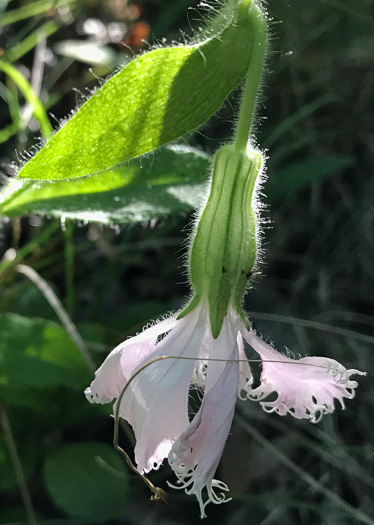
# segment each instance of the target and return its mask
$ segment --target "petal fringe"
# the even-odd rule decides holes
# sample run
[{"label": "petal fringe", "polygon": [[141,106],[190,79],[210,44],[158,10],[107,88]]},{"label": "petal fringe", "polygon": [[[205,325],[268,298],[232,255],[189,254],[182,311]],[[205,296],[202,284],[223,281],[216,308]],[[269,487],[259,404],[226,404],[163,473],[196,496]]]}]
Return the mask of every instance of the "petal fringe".
[{"label": "petal fringe", "polygon": [[244,348],[243,338],[240,331],[237,336],[237,343],[239,351],[239,380],[238,397],[243,401],[247,398],[252,386],[253,382],[253,377],[251,371],[250,366],[245,353]]},{"label": "petal fringe", "polygon": [[[184,489],[187,494],[193,494],[197,497],[200,507],[201,517],[205,517],[205,506],[211,502],[217,504],[229,501],[225,494],[228,489],[225,484],[213,478],[219,462],[231,427],[238,390],[239,374],[239,367],[237,362],[218,362],[210,361],[208,365],[206,387],[202,405],[195,417],[174,444],[169,455],[169,463],[177,477],[177,488]],[[226,320],[220,335],[217,339],[210,342],[210,356],[219,359],[238,360],[238,354],[236,339],[237,332],[235,325],[231,320]],[[205,489],[208,497],[202,497]]]},{"label": "petal fringe", "polygon": [[[307,419],[314,423],[318,423],[324,414],[332,413],[334,409],[334,401],[338,400],[344,410],[344,398],[350,399],[354,397],[358,383],[349,379],[352,374],[367,375],[355,369],[348,370],[335,360],[323,357],[307,357],[296,360],[290,359],[279,352],[258,337],[254,333],[242,328],[243,337],[261,357],[262,363],[261,385],[256,388],[248,387],[247,392],[247,398],[258,401],[266,412],[275,412],[280,415],[290,414],[294,417],[300,419]],[[267,400],[268,396],[275,392],[278,397],[274,400]]]}]

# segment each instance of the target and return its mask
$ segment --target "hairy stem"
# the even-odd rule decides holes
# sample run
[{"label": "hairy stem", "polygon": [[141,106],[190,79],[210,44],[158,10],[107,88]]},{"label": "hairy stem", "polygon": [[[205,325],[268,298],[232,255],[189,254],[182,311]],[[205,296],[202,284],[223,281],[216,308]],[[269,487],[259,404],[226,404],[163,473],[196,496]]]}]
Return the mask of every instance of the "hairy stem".
[{"label": "hairy stem", "polygon": [[252,2],[249,13],[252,24],[253,38],[252,53],[249,70],[243,95],[241,108],[234,141],[236,151],[246,151],[252,130],[254,113],[258,91],[262,76],[265,53],[266,49],[267,37],[266,21],[263,13],[256,3]]}]

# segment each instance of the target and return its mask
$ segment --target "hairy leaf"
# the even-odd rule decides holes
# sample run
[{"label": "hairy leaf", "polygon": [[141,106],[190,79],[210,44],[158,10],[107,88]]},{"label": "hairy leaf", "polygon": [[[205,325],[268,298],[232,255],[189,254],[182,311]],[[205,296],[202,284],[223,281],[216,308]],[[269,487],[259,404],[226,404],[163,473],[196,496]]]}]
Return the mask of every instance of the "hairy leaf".
[{"label": "hairy leaf", "polygon": [[187,211],[200,202],[205,180],[210,164],[209,157],[197,150],[183,147],[171,147],[159,150],[141,159],[137,159],[111,171],[76,180],[49,182],[27,181],[17,178],[12,180],[0,196],[0,214],[12,217],[28,213],[59,218],[63,217],[78,220],[98,222],[111,225],[147,221],[158,217]]},{"label": "hairy leaf", "polygon": [[219,109],[227,96],[246,76],[250,63],[253,44],[253,26],[257,11],[251,10],[249,0],[236,0],[227,4],[213,21],[206,32],[204,40],[194,44],[155,49],[134,59],[103,85],[46,144],[41,150],[24,165],[19,174],[23,178],[54,180],[70,179],[101,172],[135,157],[142,155],[176,139],[199,127]]}]

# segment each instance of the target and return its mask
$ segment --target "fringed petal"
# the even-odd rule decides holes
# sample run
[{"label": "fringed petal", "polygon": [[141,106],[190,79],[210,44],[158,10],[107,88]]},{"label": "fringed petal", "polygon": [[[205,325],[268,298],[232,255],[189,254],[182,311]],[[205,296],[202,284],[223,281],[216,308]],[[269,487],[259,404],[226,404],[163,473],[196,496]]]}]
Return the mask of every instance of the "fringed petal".
[{"label": "fringed petal", "polygon": [[132,425],[136,438],[135,459],[140,472],[148,472],[152,469],[158,468],[171,449],[172,444],[188,425],[188,394],[192,375],[195,364],[194,358],[198,356],[206,331],[207,317],[206,312],[202,311],[202,307],[198,307],[188,315],[177,322],[175,326],[156,346],[154,350],[139,366],[160,356],[166,355],[192,358],[191,360],[179,359],[169,359],[156,362],[147,367],[132,381],[131,385],[123,396],[119,413],[125,419]]},{"label": "fringed petal", "polygon": [[[242,331],[245,339],[262,358],[262,364],[261,385],[248,391],[248,397],[253,400],[258,400],[266,412],[275,412],[280,415],[285,415],[289,413],[297,419],[308,419],[314,423],[318,422],[324,414],[333,412],[335,398],[344,409],[344,398],[350,399],[354,397],[357,382],[350,379],[353,374],[366,375],[356,369],[347,370],[335,360],[323,357],[307,357],[296,360],[286,357],[255,335],[253,331],[247,331],[244,327]],[[276,393],[278,397],[274,400],[266,400],[271,393]]]},{"label": "fringed petal", "polygon": [[95,374],[95,378],[89,387],[85,389],[85,394],[88,400],[92,403],[108,403],[114,400],[119,394],[137,367],[148,355],[154,351],[158,337],[172,329],[175,325],[177,321],[173,316],[155,324],[141,333],[134,337],[130,338],[119,345],[110,353]]},{"label": "fringed petal", "polygon": [[[169,463],[177,477],[178,488],[185,489],[187,494],[193,494],[197,497],[200,507],[201,517],[205,517],[205,507],[210,502],[219,504],[230,500],[224,495],[228,489],[225,484],[213,478],[222,454],[223,449],[229,433],[233,417],[238,389],[239,375],[239,367],[237,362],[222,362],[209,361],[208,367],[205,394],[199,411],[187,428],[175,442],[169,455]],[[210,357],[225,360],[238,360],[238,351],[236,341],[237,331],[228,319],[224,324],[221,332],[216,341],[211,338]],[[202,494],[206,488],[207,498]]]},{"label": "fringed petal", "polygon": [[237,336],[237,342],[239,353],[239,380],[238,397],[242,400],[247,399],[248,393],[251,392],[251,388],[253,383],[253,377],[251,371],[250,366],[245,353],[244,348],[243,338],[240,331]]}]

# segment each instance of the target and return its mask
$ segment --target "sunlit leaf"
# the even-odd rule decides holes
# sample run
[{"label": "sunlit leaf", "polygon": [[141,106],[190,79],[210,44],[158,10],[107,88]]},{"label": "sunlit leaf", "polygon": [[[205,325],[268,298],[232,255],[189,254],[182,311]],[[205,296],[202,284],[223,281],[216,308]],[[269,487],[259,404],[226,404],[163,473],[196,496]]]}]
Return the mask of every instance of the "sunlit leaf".
[{"label": "sunlit leaf", "polygon": [[202,125],[219,109],[227,96],[246,76],[251,60],[255,14],[248,16],[248,9],[239,1],[229,3],[220,15],[213,22],[203,41],[193,45],[182,45],[156,49],[133,60],[95,92],[74,115],[20,171],[20,177],[42,180],[54,180],[69,179],[97,173],[153,150],[180,137]]},{"label": "sunlit leaf", "polygon": [[199,203],[203,194],[204,182],[207,176],[210,164],[209,157],[199,151],[184,147],[172,147],[162,149],[141,159],[137,159],[123,166],[104,173],[76,180],[51,182],[38,182],[14,179],[0,196],[0,214],[10,217],[30,213],[54,217],[63,217],[79,220],[100,222],[106,224],[120,224],[146,221],[162,216],[188,211]]}]

